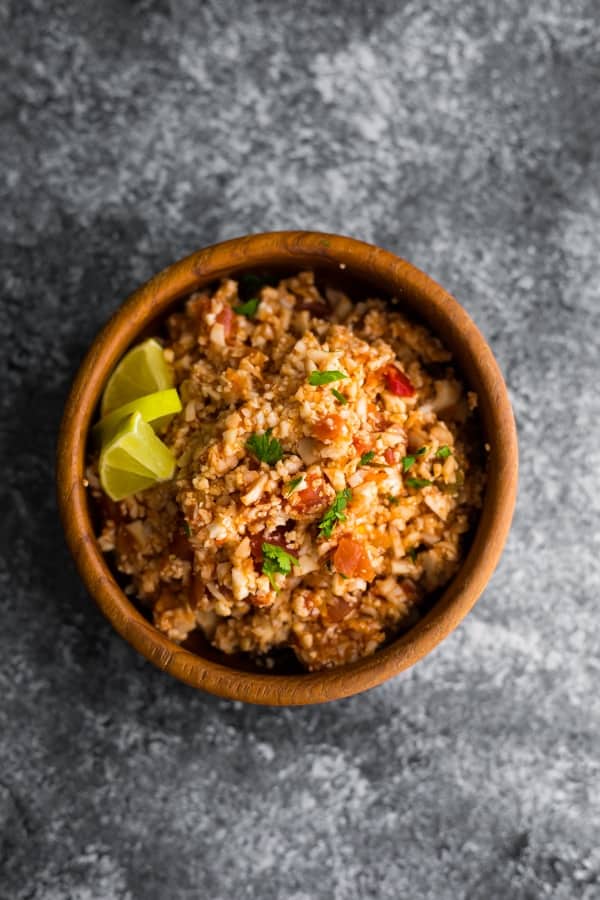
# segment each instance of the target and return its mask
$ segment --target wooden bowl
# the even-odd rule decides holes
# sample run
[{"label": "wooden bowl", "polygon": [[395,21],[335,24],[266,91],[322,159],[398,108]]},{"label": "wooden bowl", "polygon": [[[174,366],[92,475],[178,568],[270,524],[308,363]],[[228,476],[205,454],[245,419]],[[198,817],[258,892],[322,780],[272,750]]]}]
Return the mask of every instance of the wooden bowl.
[{"label": "wooden bowl", "polygon": [[[167,268],[130,296],[94,341],[76,377],[66,405],[59,438],[57,474],[59,507],[67,541],[81,576],[90,593],[117,631],[150,661],[186,683],[225,698],[270,705],[295,705],[323,702],[352,695],[376,685],[416,663],[454,629],[478,599],[498,563],[510,526],[517,489],[518,452],[515,426],[506,387],[492,352],[473,322],[455,299],[421,271],[383,249],[346,237],[314,232],[284,231],[234,239],[203,249]],[[398,297],[406,311],[422,320],[444,341],[469,387],[477,392],[484,439],[490,446],[488,476],[482,513],[466,560],[434,606],[407,632],[371,656],[342,667],[316,673],[275,674],[251,669],[243,663],[200,648],[197,653],[180,647],[154,628],[122,591],[96,541],[84,479],[87,437],[105,384],[115,364],[146,329],[192,291],[227,275],[260,268],[291,273],[308,268],[355,286],[369,286],[374,294]]]}]

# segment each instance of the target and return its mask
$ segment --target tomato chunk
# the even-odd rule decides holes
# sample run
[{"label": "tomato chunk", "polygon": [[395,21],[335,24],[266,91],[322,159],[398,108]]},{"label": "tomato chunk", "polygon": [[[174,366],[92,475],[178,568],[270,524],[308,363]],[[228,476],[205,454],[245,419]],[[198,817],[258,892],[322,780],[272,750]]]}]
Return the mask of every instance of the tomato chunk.
[{"label": "tomato chunk", "polygon": [[362,455],[364,453],[369,449],[370,444],[363,439],[359,436],[354,436],[352,442],[358,454]]},{"label": "tomato chunk", "polygon": [[295,552],[286,544],[286,530],[284,526],[279,526],[267,537],[264,530],[250,537],[251,554],[256,564],[262,564],[263,558],[262,544],[265,542],[281,548],[291,553]]},{"label": "tomato chunk", "polygon": [[307,475],[305,481],[306,486],[301,490],[294,492],[291,496],[291,503],[295,510],[303,514],[313,514],[322,509],[328,505],[328,496],[324,480],[314,472]]},{"label": "tomato chunk", "polygon": [[345,422],[339,415],[331,414],[315,423],[312,427],[312,436],[322,442],[330,442],[347,436],[348,430]]},{"label": "tomato chunk", "polygon": [[230,305],[226,304],[216,317],[216,322],[223,326],[224,336],[225,340],[228,341],[232,330],[234,318],[234,313]]},{"label": "tomato chunk", "polygon": [[340,540],[333,557],[333,563],[337,572],[348,577],[357,577],[368,581],[373,579],[375,573],[372,566],[367,552],[363,545],[352,537],[346,536]]},{"label": "tomato chunk", "polygon": [[394,448],[388,447],[384,452],[384,458],[388,465],[394,465],[397,461],[397,457],[396,452]]},{"label": "tomato chunk", "polygon": [[397,396],[404,397],[414,396],[415,390],[413,385],[406,375],[394,365],[389,365],[385,371],[385,377],[388,390]]}]

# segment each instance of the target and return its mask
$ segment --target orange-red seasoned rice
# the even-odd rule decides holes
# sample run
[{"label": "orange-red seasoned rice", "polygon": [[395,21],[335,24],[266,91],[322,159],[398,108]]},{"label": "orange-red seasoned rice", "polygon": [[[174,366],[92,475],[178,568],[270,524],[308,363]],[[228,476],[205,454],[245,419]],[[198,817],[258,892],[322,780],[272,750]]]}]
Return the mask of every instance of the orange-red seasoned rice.
[{"label": "orange-red seasoned rice", "polygon": [[[86,477],[101,509],[100,545],[130,579],[130,590],[151,612],[156,627],[179,643],[198,628],[221,652],[247,652],[268,662],[270,651],[288,646],[309,671],[339,665],[372,653],[388,638],[415,620],[426,597],[447,582],[456,571],[464,553],[464,537],[475,521],[484,483],[477,433],[471,422],[477,396],[466,391],[450,365],[450,355],[436,337],[378,298],[353,304],[343,292],[329,288],[319,289],[310,271],[261,288],[254,318],[235,313],[241,302],[236,280],[225,279],[215,291],[196,292],[167,322],[164,356],[173,366],[183,405],[163,438],[178,458],[177,478],[114,505],[98,486],[97,462],[91,458]],[[263,571],[265,542],[281,548],[298,560],[288,575],[276,575],[272,582]],[[245,444],[252,435],[262,435],[270,428],[284,454],[274,465],[259,461]],[[349,489],[349,501],[327,538],[318,527],[337,497]],[[315,371],[338,371],[348,376],[334,383],[312,386],[308,377]]]}]

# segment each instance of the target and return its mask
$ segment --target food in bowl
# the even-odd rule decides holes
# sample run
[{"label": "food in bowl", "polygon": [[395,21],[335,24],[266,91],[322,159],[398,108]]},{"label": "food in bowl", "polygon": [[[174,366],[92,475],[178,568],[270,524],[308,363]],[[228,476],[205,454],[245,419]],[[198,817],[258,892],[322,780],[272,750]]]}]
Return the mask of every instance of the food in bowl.
[{"label": "food in bowl", "polygon": [[157,391],[178,390],[182,408],[162,421],[158,436],[139,411],[130,414],[106,440],[116,442],[135,431],[131,446],[142,447],[145,427],[175,460],[172,475],[166,463],[146,489],[123,496],[123,478],[115,502],[102,487],[100,457],[92,449],[86,479],[100,511],[99,543],[128,581],[126,589],[148,610],[156,627],[180,644],[199,631],[221,652],[249,654],[269,668],[278,650],[291,649],[305,669],[317,670],[345,664],[370,654],[415,621],[459,567],[480,508],[485,478],[474,393],[466,390],[451,365],[451,357],[438,338],[403,314],[398,304],[375,298],[355,302],[334,286],[321,285],[310,270],[268,284],[254,275],[224,279],[215,289],[196,292],[166,320],[164,334],[157,336],[170,377],[156,380]]}]

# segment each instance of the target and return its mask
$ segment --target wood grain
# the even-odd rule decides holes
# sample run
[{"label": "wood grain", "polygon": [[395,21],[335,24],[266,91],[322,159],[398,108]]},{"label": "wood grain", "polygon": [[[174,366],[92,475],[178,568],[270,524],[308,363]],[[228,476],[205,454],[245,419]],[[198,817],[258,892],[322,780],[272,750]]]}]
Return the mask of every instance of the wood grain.
[{"label": "wood grain", "polygon": [[[347,237],[315,232],[285,231],[241,237],[200,250],[161,272],[129,297],[96,338],[77,374],[65,407],[58,443],[57,464],[58,503],[67,541],[87,590],[119,633],[153,664],[189,684],[225,698],[270,705],[297,705],[330,701],[369,689],[416,663],[454,629],[478,599],[498,563],[509,530],[516,497],[518,474],[518,447],[513,415],[503,377],[487,343],[460,304],[434,281],[406,261],[382,249]],[[466,560],[433,609],[408,632],[372,656],[327,672],[287,675],[244,672],[183,649],[152,627],[120,589],[95,539],[84,481],[84,469],[87,438],[93,415],[108,376],[119,359],[144,328],[163,315],[184,295],[225,275],[262,267],[285,267],[291,272],[311,267],[367,282],[382,295],[397,296],[407,310],[421,318],[447,345],[470,388],[478,393],[484,438],[490,445],[488,480],[480,523]]]}]

